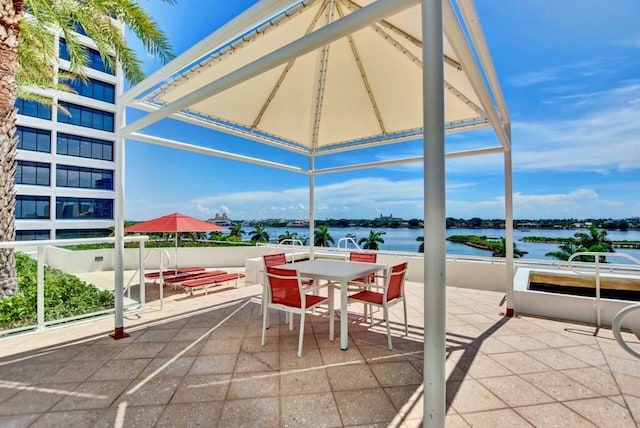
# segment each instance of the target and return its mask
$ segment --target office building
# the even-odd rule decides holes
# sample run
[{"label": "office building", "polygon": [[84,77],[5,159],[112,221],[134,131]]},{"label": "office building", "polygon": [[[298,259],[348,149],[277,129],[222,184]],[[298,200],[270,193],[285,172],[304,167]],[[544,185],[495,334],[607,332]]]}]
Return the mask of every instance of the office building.
[{"label": "office building", "polygon": [[[16,184],[16,240],[58,239],[108,236],[114,224],[114,209],[115,193],[114,180],[116,164],[122,161],[114,158],[116,115],[115,101],[122,88],[122,77],[120,72],[116,73],[105,64],[91,39],[80,33],[79,39],[87,48],[88,58],[85,81],[77,80],[65,83],[74,90],[74,94],[60,91],[48,92],[53,101],[53,107],[22,99],[17,99],[18,117],[17,121],[18,151],[15,180]],[[56,35],[59,61],[55,66],[67,71],[69,64],[65,38]]]}]

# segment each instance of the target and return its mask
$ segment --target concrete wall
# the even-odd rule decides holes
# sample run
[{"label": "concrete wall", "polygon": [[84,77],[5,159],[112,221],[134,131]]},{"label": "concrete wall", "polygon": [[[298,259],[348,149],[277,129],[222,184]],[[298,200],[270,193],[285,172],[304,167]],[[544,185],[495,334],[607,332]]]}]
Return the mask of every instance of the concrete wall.
[{"label": "concrete wall", "polygon": [[[266,247],[190,247],[178,249],[178,267],[195,266],[201,266],[206,268],[229,267],[242,267],[247,258],[258,257],[267,252]],[[103,249],[75,251],[57,247],[47,247],[46,264],[68,273],[76,273],[109,270],[114,270],[114,249]],[[145,248],[144,265],[146,270],[159,270],[160,258],[160,251],[155,248]],[[125,251],[125,270],[135,270],[139,267],[140,254],[139,249],[127,249]],[[167,266],[166,256],[163,260],[166,267],[173,267],[175,263],[175,248],[166,248],[171,260]]]},{"label": "concrete wall", "polygon": [[[447,260],[446,285],[451,286],[505,292],[506,284],[506,267],[504,262],[487,260],[469,260],[452,259]],[[397,253],[389,254],[379,252],[378,257],[378,263],[392,265],[407,261],[408,265],[407,276],[408,281],[420,283],[424,283],[424,260],[421,254],[414,255],[410,253],[402,254]],[[261,256],[246,260],[245,266],[246,284],[262,283],[263,271]],[[322,257],[345,258],[346,252],[323,248],[322,250],[316,252],[316,257]],[[265,254],[274,252],[274,248],[270,248]],[[304,257],[309,257],[305,252]]]},{"label": "concrete wall", "polygon": [[502,261],[480,260],[470,260],[448,259],[446,267],[446,282],[448,286],[505,292],[507,280],[506,275],[506,264]]},{"label": "concrete wall", "polygon": [[[178,267],[199,266],[207,268],[238,267],[245,267],[247,284],[262,283],[262,255],[276,252],[275,248],[270,246],[248,247],[189,247],[177,248]],[[449,259],[446,266],[447,272],[446,282],[448,286],[498,291],[504,291],[506,282],[505,262],[488,260]],[[46,264],[68,273],[77,273],[114,270],[114,249],[105,249],[73,251],[57,247],[47,247]],[[423,269],[424,260],[421,254],[403,253],[382,253],[378,255],[378,263],[393,265],[404,261],[408,261],[407,281],[424,283]],[[160,261],[160,251],[155,248],[145,248],[145,270],[158,270]],[[125,249],[125,270],[137,270],[139,263],[139,249]],[[345,259],[347,253],[336,249],[323,248],[315,250],[315,257]],[[171,259],[169,265],[164,258],[165,267],[173,267],[175,263],[175,248],[165,248]],[[308,258],[308,250],[296,249],[295,254],[296,259]],[[290,248],[285,250],[278,248],[277,251],[286,251],[292,258],[294,250]]]},{"label": "concrete wall", "polygon": [[[529,273],[535,270],[522,268],[517,271],[514,281],[514,305],[516,312],[531,315],[564,319],[592,324],[596,324],[597,316],[595,298],[589,297],[529,290]],[[611,326],[614,318],[620,310],[638,302],[623,300],[601,298],[600,302],[601,314],[601,325],[606,326]],[[627,317],[623,324],[623,328],[628,328],[634,331],[640,331],[640,314]],[[550,270],[536,269],[535,272],[554,273],[561,273],[557,270]],[[570,271],[562,271],[562,275],[576,275]]]}]

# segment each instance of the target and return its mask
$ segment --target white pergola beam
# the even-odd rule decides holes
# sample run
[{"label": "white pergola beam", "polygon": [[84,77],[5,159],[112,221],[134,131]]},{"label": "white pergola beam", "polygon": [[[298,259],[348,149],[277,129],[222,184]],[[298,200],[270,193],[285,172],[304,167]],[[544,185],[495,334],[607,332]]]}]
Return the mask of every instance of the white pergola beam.
[{"label": "white pergola beam", "polygon": [[496,132],[499,139],[504,148],[509,150],[511,144],[504,127],[504,123],[501,120],[494,106],[492,97],[487,88],[483,79],[483,75],[476,61],[459,24],[458,20],[449,1],[443,1],[443,9],[444,29],[447,39],[458,56],[459,60],[480,100],[483,109]]},{"label": "white pergola beam", "polygon": [[511,122],[508,110],[492,59],[488,49],[486,41],[477,13],[473,0],[457,0],[458,5],[463,17],[465,24],[474,43],[474,47],[485,72],[486,77],[491,89],[499,109],[501,118],[505,126]]},{"label": "white pergola beam", "polygon": [[[401,158],[390,160],[365,163],[319,169],[314,171],[314,174],[318,175],[342,172],[365,169],[369,169],[393,166],[414,163],[419,163],[424,161],[424,156],[417,156],[415,157]],[[501,146],[495,147],[447,153],[445,156],[446,159],[451,159],[494,154],[503,153],[505,152],[504,147]]]},{"label": "white pergola beam", "polygon": [[128,125],[120,131],[125,136],[148,126],[176,112],[187,108],[205,99],[285,63],[292,59],[303,55],[321,47],[393,14],[398,13],[420,2],[420,0],[379,0],[353,13],[264,56],[218,79],[156,111]]},{"label": "white pergola beam", "polygon": [[505,151],[504,147],[498,146],[499,147],[494,147],[477,149],[447,153],[445,158],[450,159],[468,157],[474,156],[487,155],[501,153]]},{"label": "white pergola beam", "polygon": [[126,104],[155,86],[214,50],[219,46],[241,35],[247,28],[251,28],[265,21],[279,11],[286,8],[291,4],[297,2],[292,0],[263,0],[258,2],[193,46],[169,63],[152,74],[118,98],[118,104],[122,103]]},{"label": "white pergola beam", "polygon": [[[264,144],[281,149],[283,148],[283,144],[274,143],[271,139],[248,131],[247,132],[229,127],[225,127],[209,121],[205,118],[201,118],[180,112],[176,112],[168,118],[200,127],[221,132]],[[130,103],[130,107],[149,112],[157,111],[161,107],[137,101]],[[308,152],[289,144],[286,149],[292,152],[301,154],[308,157]]]},{"label": "white pergola beam", "polygon": [[367,163],[357,164],[347,166],[343,166],[319,169],[314,171],[314,174],[318,175],[350,171],[355,170],[367,169],[385,167],[405,164],[412,163],[417,163],[423,161],[423,156],[409,158],[397,159]]},{"label": "white pergola beam", "polygon": [[500,116],[506,136],[509,142],[508,150],[504,151],[504,169],[505,209],[506,275],[506,316],[515,316],[513,293],[514,260],[513,237],[513,187],[511,141],[511,122],[503,93],[496,74],[495,69],[477,13],[473,0],[457,0],[458,5],[480,61],[486,74],[487,81],[490,86],[500,112]]},{"label": "white pergola beam", "polygon": [[137,133],[133,133],[127,138],[139,141],[190,152],[198,153],[222,158],[229,159],[262,166],[284,170],[297,173],[309,174],[309,171],[302,168],[266,160],[232,153],[210,148],[158,137]]}]

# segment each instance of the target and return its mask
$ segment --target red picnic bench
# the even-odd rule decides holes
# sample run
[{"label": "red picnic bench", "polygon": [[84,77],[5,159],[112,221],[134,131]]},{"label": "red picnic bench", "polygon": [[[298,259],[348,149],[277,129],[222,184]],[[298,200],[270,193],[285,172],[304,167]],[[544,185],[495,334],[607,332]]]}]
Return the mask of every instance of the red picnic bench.
[{"label": "red picnic bench", "polygon": [[208,278],[221,275],[229,273],[226,271],[219,270],[215,270],[211,271],[198,272],[194,273],[175,276],[170,277],[164,280],[164,283],[168,284],[172,284],[175,290],[181,283],[192,280]]},{"label": "red picnic bench", "polygon": [[236,280],[236,288],[237,286],[237,280],[246,276],[241,273],[226,273],[217,275],[195,279],[190,280],[179,283],[184,290],[192,295],[195,290],[198,289],[204,288],[206,294],[209,287],[217,286],[229,281]]},{"label": "red picnic bench", "polygon": [[[197,272],[204,272],[206,268],[202,267],[185,267],[187,268],[170,269],[162,271],[162,275],[164,280],[164,277],[170,277]],[[145,273],[145,278],[152,279],[159,278],[161,271],[155,271],[151,272]]]}]

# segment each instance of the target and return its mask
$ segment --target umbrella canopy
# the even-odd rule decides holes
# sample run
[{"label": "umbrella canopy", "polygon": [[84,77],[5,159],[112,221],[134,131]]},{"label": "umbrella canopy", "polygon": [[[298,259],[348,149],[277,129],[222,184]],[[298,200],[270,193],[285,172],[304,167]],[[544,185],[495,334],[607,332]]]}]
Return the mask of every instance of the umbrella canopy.
[{"label": "umbrella canopy", "polygon": [[160,232],[167,233],[171,232],[176,233],[175,242],[175,268],[178,269],[178,259],[177,255],[178,239],[178,233],[183,232],[193,232],[222,231],[226,230],[225,228],[216,224],[201,220],[185,215],[176,212],[171,214],[135,224],[125,228],[125,232]]},{"label": "umbrella canopy", "polygon": [[223,231],[227,229],[216,224],[201,220],[179,213],[172,213],[167,215],[139,223],[125,228],[125,232],[194,232],[217,231]]}]

